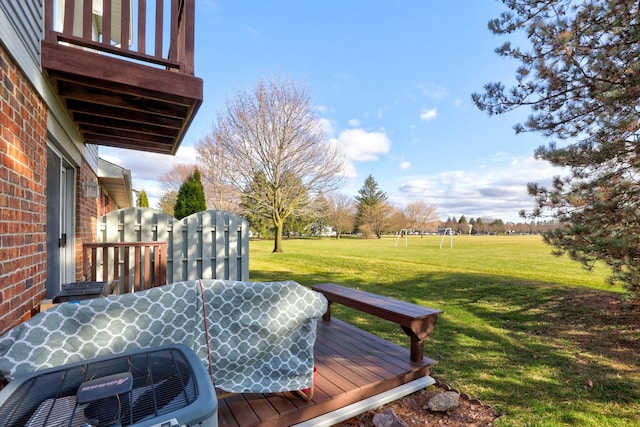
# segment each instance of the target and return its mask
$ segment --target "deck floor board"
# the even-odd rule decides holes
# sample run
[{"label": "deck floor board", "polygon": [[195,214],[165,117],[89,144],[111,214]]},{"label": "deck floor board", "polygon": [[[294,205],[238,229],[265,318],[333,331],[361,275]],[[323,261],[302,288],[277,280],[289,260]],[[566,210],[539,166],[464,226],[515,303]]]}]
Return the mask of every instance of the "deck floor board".
[{"label": "deck floor board", "polygon": [[330,322],[319,321],[315,351],[315,357],[317,373],[313,400],[307,402],[293,393],[253,394],[233,395],[219,401],[218,409],[219,425],[223,427],[281,427],[299,423],[338,409],[407,383],[413,380],[429,375],[429,366],[436,362],[426,356],[422,362],[411,362],[408,350],[334,318]]}]

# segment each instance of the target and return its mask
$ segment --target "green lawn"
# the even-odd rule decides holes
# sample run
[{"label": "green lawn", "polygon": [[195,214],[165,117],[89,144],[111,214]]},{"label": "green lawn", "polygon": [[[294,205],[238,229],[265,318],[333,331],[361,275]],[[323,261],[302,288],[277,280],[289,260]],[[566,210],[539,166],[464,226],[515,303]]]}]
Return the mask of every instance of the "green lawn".
[{"label": "green lawn", "polygon": [[[442,236],[411,237],[407,241],[391,238],[364,240],[358,239],[284,240],[285,253],[272,254],[273,241],[252,241],[250,245],[250,279],[256,281],[294,280],[305,285],[326,282],[334,282],[444,310],[433,333],[425,346],[425,354],[439,361],[431,376],[495,407],[502,416],[497,425],[548,426],[580,425],[629,426],[640,423],[640,333],[637,319],[616,303],[621,291],[606,284],[607,271],[603,267],[589,273],[572,261],[551,255],[551,250],[538,236],[454,236],[452,249],[447,238],[440,249]],[[394,325],[336,306],[335,315],[405,347],[409,339]]]}]

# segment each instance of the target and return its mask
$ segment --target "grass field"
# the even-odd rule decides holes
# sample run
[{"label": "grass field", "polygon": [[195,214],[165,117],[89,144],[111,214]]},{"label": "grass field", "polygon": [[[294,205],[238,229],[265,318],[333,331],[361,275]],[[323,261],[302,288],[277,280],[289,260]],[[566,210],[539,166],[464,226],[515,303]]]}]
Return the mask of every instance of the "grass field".
[{"label": "grass field", "polygon": [[[590,272],[568,259],[555,257],[538,236],[455,236],[450,249],[448,237],[440,250],[442,236],[411,237],[407,241],[391,238],[364,240],[358,239],[284,240],[285,253],[272,254],[273,241],[252,241],[250,245],[250,279],[257,281],[294,280],[305,285],[326,282],[334,282],[444,310],[433,333],[425,345],[425,353],[440,362],[431,372],[435,378],[493,406],[502,414],[497,425],[544,426],[631,426],[640,424],[640,333],[637,316],[628,313],[620,303],[621,290],[606,284],[607,271],[603,267]],[[334,311],[337,316],[405,347],[409,340],[395,325],[337,306]]]}]

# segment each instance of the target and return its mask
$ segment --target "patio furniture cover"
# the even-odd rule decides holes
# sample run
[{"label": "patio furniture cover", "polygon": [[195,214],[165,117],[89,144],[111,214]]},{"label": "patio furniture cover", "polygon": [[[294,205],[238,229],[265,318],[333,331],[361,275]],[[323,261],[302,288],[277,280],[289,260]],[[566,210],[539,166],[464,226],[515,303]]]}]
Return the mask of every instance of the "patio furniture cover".
[{"label": "patio furniture cover", "polygon": [[182,343],[192,348],[210,371],[216,387],[234,393],[295,391],[313,387],[313,353],[317,320],[328,308],[325,297],[295,282],[249,282],[214,280],[196,280],[175,283],[135,293],[60,304],[31,318],[0,337],[0,374],[10,381],[18,375],[78,361],[140,349]]}]

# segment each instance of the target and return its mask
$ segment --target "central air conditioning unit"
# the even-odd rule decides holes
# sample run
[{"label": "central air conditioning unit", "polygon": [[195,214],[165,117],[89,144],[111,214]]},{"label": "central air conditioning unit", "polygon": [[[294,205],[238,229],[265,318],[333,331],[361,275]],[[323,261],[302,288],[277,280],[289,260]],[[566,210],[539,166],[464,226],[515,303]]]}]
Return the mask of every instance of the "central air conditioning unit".
[{"label": "central air conditioning unit", "polygon": [[178,345],[141,350],[62,366],[39,371],[17,378],[0,391],[0,423],[7,427],[175,427],[190,426],[217,427],[217,399],[211,378],[201,361],[189,347]]}]

